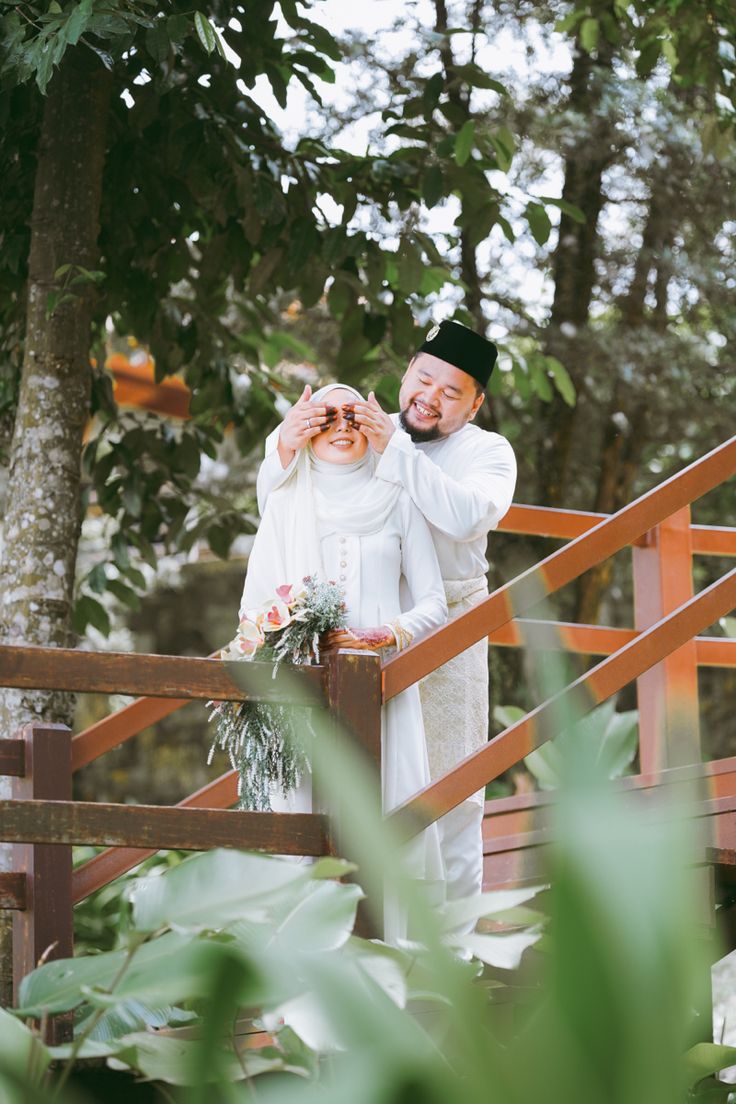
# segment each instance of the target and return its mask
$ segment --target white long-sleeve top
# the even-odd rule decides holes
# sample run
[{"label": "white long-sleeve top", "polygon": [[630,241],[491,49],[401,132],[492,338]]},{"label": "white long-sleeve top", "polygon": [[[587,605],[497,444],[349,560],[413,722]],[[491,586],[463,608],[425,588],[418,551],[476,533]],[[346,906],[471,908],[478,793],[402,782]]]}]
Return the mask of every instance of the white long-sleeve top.
[{"label": "white long-sleeve top", "polygon": [[322,558],[328,578],[341,582],[344,588],[349,625],[364,628],[389,624],[393,627],[399,646],[404,647],[445,622],[448,615],[443,584],[432,539],[427,524],[406,493],[402,493],[381,532],[365,535],[331,533],[320,540]]},{"label": "white long-sleeve top", "polygon": [[[510,507],[515,487],[517,468],[512,446],[502,435],[486,431],[470,423],[445,438],[425,443],[415,443],[398,425],[398,414],[390,416],[397,427],[378,463],[375,476],[403,486],[428,523],[443,580],[466,580],[484,575],[488,569],[486,555],[487,533],[496,527]],[[293,468],[282,469],[277,450],[278,428],[267,438],[265,458],[259,471],[257,488],[259,507],[263,511],[268,494],[283,482]]]}]

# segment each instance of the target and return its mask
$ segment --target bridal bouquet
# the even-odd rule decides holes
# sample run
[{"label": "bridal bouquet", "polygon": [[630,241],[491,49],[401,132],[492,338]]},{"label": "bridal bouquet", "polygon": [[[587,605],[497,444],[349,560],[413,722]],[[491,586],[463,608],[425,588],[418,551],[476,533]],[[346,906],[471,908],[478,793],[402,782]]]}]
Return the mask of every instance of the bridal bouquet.
[{"label": "bridal bouquet", "polygon": [[[215,733],[208,757],[209,764],[217,747],[226,750],[234,769],[239,772],[239,808],[256,811],[268,810],[270,793],[277,786],[284,794],[296,786],[307,763],[303,748],[304,731],[312,735],[311,708],[286,704],[249,701],[245,702],[210,702],[213,709],[209,719],[215,722]],[[319,638],[322,633],[347,626],[343,590],[334,582],[322,583],[307,576],[299,589],[291,585],[278,586],[273,600],[260,609],[243,612],[236,636],[220,654],[221,659],[232,661],[271,660],[274,677],[281,663],[308,664],[319,662]]]}]

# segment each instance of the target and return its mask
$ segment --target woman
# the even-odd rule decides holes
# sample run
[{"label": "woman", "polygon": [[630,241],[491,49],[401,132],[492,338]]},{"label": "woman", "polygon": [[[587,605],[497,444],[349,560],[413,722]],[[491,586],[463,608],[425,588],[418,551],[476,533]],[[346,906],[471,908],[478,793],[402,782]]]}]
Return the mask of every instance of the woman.
[{"label": "woman", "polygon": [[[314,393],[313,403],[329,398],[328,424],[297,453],[295,468],[285,483],[271,494],[250,556],[240,610],[257,608],[272,599],[277,586],[299,582],[307,575],[337,582],[344,588],[349,630],[328,635],[327,646],[362,647],[372,650],[401,649],[447,619],[447,607],[434,545],[426,522],[402,488],[374,477],[375,458],[364,435],[353,424],[350,405],[363,399],[355,389],[336,383]],[[390,811],[430,782],[418,687],[412,685],[382,708],[382,794],[384,811]],[[436,827],[430,827],[406,849],[412,876],[427,882],[442,882],[443,872]],[[293,812],[311,810],[311,779],[306,778],[295,793],[271,799],[273,809]],[[393,941],[405,934],[397,909],[387,909],[386,938]]]}]

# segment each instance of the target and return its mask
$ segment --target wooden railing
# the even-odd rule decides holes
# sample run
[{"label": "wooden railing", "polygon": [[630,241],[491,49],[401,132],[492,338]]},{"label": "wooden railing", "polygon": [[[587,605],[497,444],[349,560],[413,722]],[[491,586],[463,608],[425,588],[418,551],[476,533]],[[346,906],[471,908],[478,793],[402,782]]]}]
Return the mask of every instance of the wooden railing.
[{"label": "wooden railing", "polygon": [[[214,847],[233,847],[279,854],[316,856],[335,853],[333,834],[327,818],[320,814],[251,813],[228,810],[237,798],[231,778],[220,780],[175,808],[72,802],[73,740],[65,725],[26,725],[15,738],[0,740],[0,774],[13,777],[12,799],[0,801],[0,839],[13,845],[13,873],[0,874],[0,906],[14,911],[14,989],[41,958],[60,958],[72,954],[72,903],[119,874],[121,865],[126,870],[160,848],[202,850]],[[252,675],[264,668],[256,693],[244,690],[230,676],[231,665],[217,661],[160,656],[85,653],[72,650],[5,646],[0,647],[0,684],[7,687],[144,694],[177,701],[212,700],[326,703],[344,730],[351,734],[380,773],[380,660],[376,654],[346,650],[336,653],[326,665],[288,670],[272,678],[269,664],[253,664]],[[101,861],[72,871],[71,844],[100,844],[117,849],[112,871]]]},{"label": "wooden railing", "polygon": [[[378,658],[364,653],[342,653],[329,665],[296,672],[308,692],[320,691],[348,729],[376,756],[380,754],[380,705],[483,637],[498,645],[565,649],[606,658],[549,701],[541,704],[392,814],[410,833],[421,829],[481,788],[553,734],[566,704],[583,713],[636,679],[640,713],[640,761],[643,775],[655,781],[672,768],[701,761],[697,717],[697,666],[736,667],[736,640],[697,635],[736,606],[736,570],[695,597],[692,584],[692,555],[736,556],[736,529],[690,525],[689,504],[735,474],[736,436],[612,516],[520,506],[512,507],[500,528],[569,542],[473,608],[379,668]],[[14,800],[0,803],[1,839],[15,843],[17,870],[0,878],[0,904],[16,910],[18,978],[37,961],[60,922],[41,887],[54,883],[66,922],[53,955],[67,953],[71,937],[70,904],[115,878],[161,847],[197,848],[224,845],[296,854],[322,854],[330,848],[330,829],[323,817],[225,812],[235,800],[235,778],[230,771],[171,809],[71,803],[71,773],[193,699],[247,700],[219,661],[0,647],[0,686],[146,695],[76,736],[57,728],[26,727],[19,739],[0,741],[0,772],[16,776]],[[629,545],[633,553],[635,625],[632,629],[566,624],[521,617],[558,589]],[[98,842],[110,848],[71,873],[69,844]],[[487,848],[493,877],[493,856],[519,852],[519,840],[501,840],[491,832]],[[267,693],[280,694],[278,678]],[[716,800],[731,802],[730,791]]]}]

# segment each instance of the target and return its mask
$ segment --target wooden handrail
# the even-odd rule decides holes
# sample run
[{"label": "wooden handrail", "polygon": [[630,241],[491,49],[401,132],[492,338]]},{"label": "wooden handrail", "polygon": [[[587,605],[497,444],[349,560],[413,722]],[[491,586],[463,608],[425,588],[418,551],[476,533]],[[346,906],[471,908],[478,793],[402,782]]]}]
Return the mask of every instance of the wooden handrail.
[{"label": "wooden handrail", "polygon": [[736,606],[736,568],[726,575],[589,671],[505,730],[392,813],[389,819],[406,819],[413,834],[423,829],[472,795],[551,737],[560,720],[585,713],[680,647],[695,634]]},{"label": "wooden handrail", "polygon": [[0,818],[3,841],[48,844],[102,843],[115,846],[155,847],[159,849],[204,850],[217,847],[244,848],[271,853],[310,856],[331,854],[331,845],[328,818],[322,814],[261,813],[240,811],[97,803],[56,800],[0,800]]},{"label": "wooden handrail", "polygon": [[641,536],[664,519],[721,483],[736,472],[736,435],[677,474],[598,524],[497,590],[471,609],[431,633],[389,661],[384,669],[384,703],[518,615],[535,606],[546,597]]},{"label": "wooden handrail", "polygon": [[289,669],[287,687],[279,676],[273,677],[271,663],[252,662],[250,678],[257,681],[257,692],[246,691],[231,678],[232,664],[213,659],[111,652],[101,653],[48,647],[0,645],[0,686],[33,689],[130,694],[158,698],[171,698],[192,700],[283,701],[310,703],[322,698],[326,689],[327,670],[325,666],[298,666]]}]

